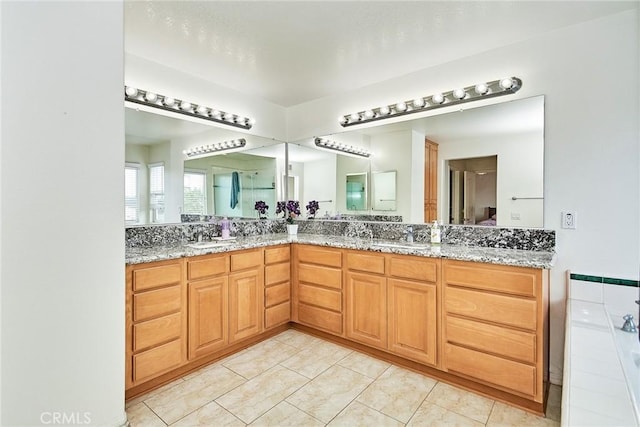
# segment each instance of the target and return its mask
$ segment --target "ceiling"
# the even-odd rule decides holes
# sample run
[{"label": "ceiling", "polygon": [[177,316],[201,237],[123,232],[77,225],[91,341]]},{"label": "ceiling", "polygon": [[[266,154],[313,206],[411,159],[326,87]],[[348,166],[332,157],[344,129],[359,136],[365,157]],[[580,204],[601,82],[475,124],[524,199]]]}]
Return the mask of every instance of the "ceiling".
[{"label": "ceiling", "polygon": [[129,1],[125,2],[125,51],[226,87],[287,107],[361,87],[526,39],[567,26],[637,7],[638,1],[335,1]]}]

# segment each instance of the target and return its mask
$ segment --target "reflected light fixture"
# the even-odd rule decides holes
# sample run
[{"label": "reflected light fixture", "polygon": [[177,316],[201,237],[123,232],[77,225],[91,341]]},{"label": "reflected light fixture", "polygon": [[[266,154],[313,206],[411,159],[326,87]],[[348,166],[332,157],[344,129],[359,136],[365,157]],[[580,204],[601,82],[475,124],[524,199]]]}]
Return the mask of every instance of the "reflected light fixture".
[{"label": "reflected light fixture", "polygon": [[189,157],[218,152],[237,148],[241,148],[246,146],[246,140],[243,138],[234,140],[226,141],[220,143],[208,144],[190,148],[183,151],[183,155],[184,154]]},{"label": "reflected light fixture", "polygon": [[486,83],[482,83],[441,93],[436,93],[432,95],[395,103],[348,114],[341,116],[339,120],[341,126],[346,127],[404,115],[413,113],[422,112],[444,107],[490,98],[512,94],[516,93],[522,86],[522,80],[516,77],[509,77]]},{"label": "reflected light fixture", "polygon": [[125,86],[125,101],[131,102],[193,117],[247,130],[253,126],[254,121],[250,118],[208,107],[204,105],[194,104],[190,102],[169,97],[129,86]]},{"label": "reflected light fixture", "polygon": [[338,151],[344,153],[368,158],[372,155],[369,151],[363,148],[350,145],[333,141],[323,138],[316,137],[314,140],[315,145],[320,148],[323,148]]}]

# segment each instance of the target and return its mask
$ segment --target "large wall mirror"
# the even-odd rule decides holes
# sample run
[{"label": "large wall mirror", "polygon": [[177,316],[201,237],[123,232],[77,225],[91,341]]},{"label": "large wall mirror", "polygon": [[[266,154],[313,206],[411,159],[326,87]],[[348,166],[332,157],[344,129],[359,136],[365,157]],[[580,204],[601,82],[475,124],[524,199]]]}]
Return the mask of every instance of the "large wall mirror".
[{"label": "large wall mirror", "polygon": [[[332,208],[340,212],[347,212],[347,188],[344,184],[351,174],[369,173],[369,204],[361,213],[400,215],[404,222],[417,223],[425,222],[428,205],[432,204],[435,218],[446,224],[541,228],[543,224],[544,116],[544,96],[529,98],[396,123],[324,136],[337,142],[366,148],[374,154],[368,159],[338,154],[305,176],[305,180],[313,179],[318,170],[336,171],[336,183],[323,181],[327,173],[322,174],[323,198],[334,200]],[[378,174],[393,171],[393,188],[396,195],[383,197],[394,202],[380,203],[372,193],[375,188]],[[313,147],[313,142],[309,140],[295,142],[299,147]],[[306,164],[299,166],[299,170],[308,171]],[[314,198],[313,194],[305,193],[305,197]],[[333,186],[335,193],[329,194]]]},{"label": "large wall mirror", "polygon": [[[262,200],[270,207],[269,213],[275,212],[275,202],[283,198],[285,184],[283,180],[285,168],[284,163],[285,144],[282,142],[213,126],[132,109],[125,108],[126,147],[125,154],[125,213],[126,225],[169,223],[181,222],[181,214],[258,218],[254,202]],[[242,148],[189,158],[182,152],[186,149],[205,144],[211,144],[239,139],[244,138],[247,145]]]}]

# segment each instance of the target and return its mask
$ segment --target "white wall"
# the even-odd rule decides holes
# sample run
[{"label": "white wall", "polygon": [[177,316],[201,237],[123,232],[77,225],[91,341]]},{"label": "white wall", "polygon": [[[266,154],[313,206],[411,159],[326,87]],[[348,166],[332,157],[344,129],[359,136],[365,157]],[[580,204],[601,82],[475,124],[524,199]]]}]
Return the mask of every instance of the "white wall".
[{"label": "white wall", "polygon": [[[124,120],[122,96],[123,5],[117,2],[1,2],[2,57],[1,204],[2,261],[0,302],[2,309],[2,380],[1,425],[37,425],[52,420],[53,412],[93,425],[115,426],[124,424],[124,283]],[[29,159],[29,168],[24,167],[24,159]]]},{"label": "white wall", "polygon": [[304,186],[303,197],[301,201],[301,207],[302,213],[306,218],[306,206],[310,200],[314,200],[319,201],[320,210],[316,214],[316,218],[321,218],[328,212],[331,216],[336,210],[336,155],[331,155],[320,160],[304,162]]},{"label": "white wall", "polygon": [[[307,136],[332,134],[343,131],[336,118],[343,114],[402,99],[412,99],[417,91],[427,94],[440,90],[511,75],[523,78],[523,88],[509,100],[545,94],[545,183],[544,226],[557,231],[557,262],[551,273],[551,380],[559,384],[562,376],[565,285],[564,274],[566,270],[593,272],[611,277],[638,278],[639,242],[638,207],[639,203],[638,90],[638,11],[629,11],[549,33],[539,37],[345,93],[292,107],[288,111],[289,137],[294,140]],[[578,213],[578,230],[560,230],[560,211],[572,210]],[[477,103],[485,105],[501,101],[493,99]]]}]

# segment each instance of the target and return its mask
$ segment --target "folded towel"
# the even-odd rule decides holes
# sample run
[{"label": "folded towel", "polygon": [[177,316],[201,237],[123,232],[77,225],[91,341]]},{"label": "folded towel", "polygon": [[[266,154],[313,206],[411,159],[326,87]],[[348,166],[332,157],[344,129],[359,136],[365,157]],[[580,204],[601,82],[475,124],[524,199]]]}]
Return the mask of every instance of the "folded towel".
[{"label": "folded towel", "polygon": [[238,199],[238,195],[240,191],[240,183],[239,176],[238,172],[234,171],[232,174],[231,191],[230,206],[233,210],[237,205],[239,200]]}]

